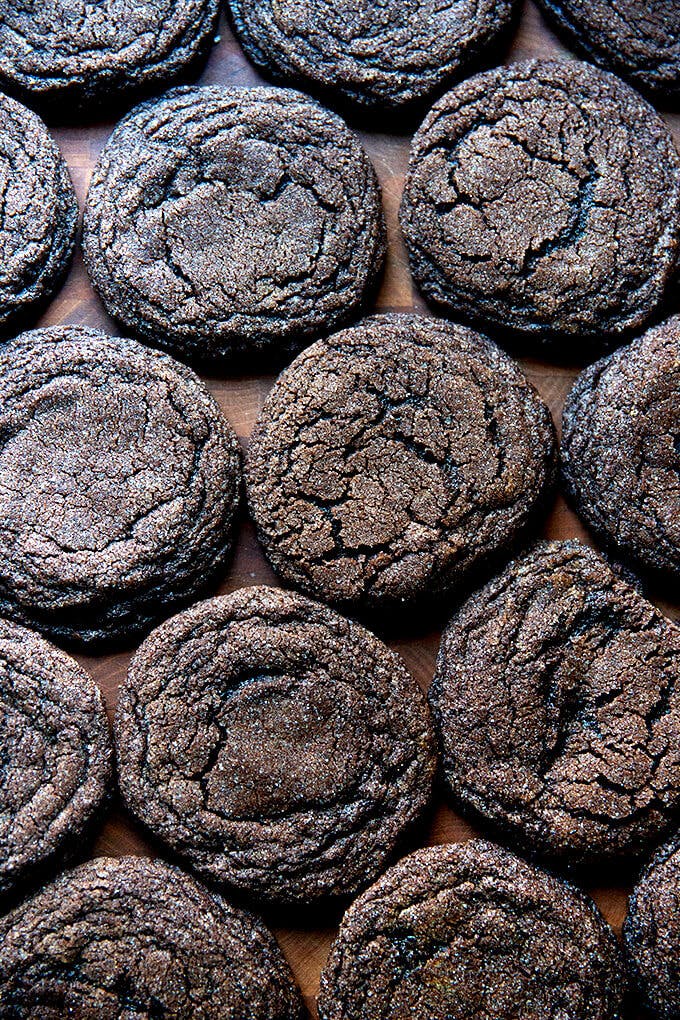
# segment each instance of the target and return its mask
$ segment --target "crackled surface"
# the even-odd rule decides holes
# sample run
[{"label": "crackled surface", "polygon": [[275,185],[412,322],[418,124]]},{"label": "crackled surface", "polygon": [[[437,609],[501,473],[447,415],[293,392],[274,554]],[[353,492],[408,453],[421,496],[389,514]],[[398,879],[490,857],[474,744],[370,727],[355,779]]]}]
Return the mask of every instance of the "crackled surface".
[{"label": "crackled surface", "polygon": [[75,325],[26,333],[0,350],[0,612],[61,639],[90,644],[105,640],[125,640],[200,591],[220,567],[230,545],[240,475],[237,439],[216,404],[190,369],[137,343]]},{"label": "crackled surface", "polygon": [[387,607],[424,598],[455,587],[472,568],[516,539],[536,512],[551,480],[554,456],[553,428],[548,410],[516,365],[489,341],[468,329],[421,317],[389,315],[369,318],[356,327],[314,344],[282,374],[267,399],[251,439],[246,468],[249,504],[267,557],[285,581],[323,599],[355,607]]},{"label": "crackled surface", "polygon": [[368,631],[309,599],[275,588],[255,587],[204,602],[160,626],[139,649],[120,693],[115,726],[120,788],[127,805],[139,819],[205,876],[266,899],[284,902],[311,901],[326,896],[348,895],[364,887],[383,869],[410,824],[421,815],[429,797],[435,767],[434,740],[425,699],[398,657]]},{"label": "crackled surface", "polygon": [[[4,333],[34,312],[53,294],[68,266],[74,245],[78,214],[78,205],[65,161],[41,120],[32,112],[11,98],[0,94],[0,333]],[[3,8],[0,3],[0,23]]]},{"label": "crackled surface", "polygon": [[657,852],[642,875],[630,898],[623,934],[631,970],[639,1001],[650,1015],[665,1020],[674,1020],[680,1013],[680,846],[676,839]]},{"label": "crackled surface", "polygon": [[271,0],[254,3],[243,0],[226,0],[232,23],[247,56],[264,72],[321,93],[328,101],[341,101],[376,110],[399,110],[413,103],[421,103],[442,88],[448,80],[461,75],[474,58],[488,59],[488,50],[509,25],[515,0],[391,0],[378,4],[365,0],[302,0],[284,5]]},{"label": "crackled surface", "polygon": [[0,898],[51,864],[62,861],[73,850],[105,798],[111,777],[111,754],[108,724],[103,700],[95,684],[73,659],[24,628],[0,619]]},{"label": "crackled surface", "polygon": [[235,909],[187,875],[160,862],[131,857],[97,859],[67,873],[0,921],[0,1018],[44,1020],[67,1016],[85,1020],[242,1020],[302,1020],[303,1009],[289,969],[272,935],[255,917]]},{"label": "crackled surface", "polygon": [[533,851],[576,862],[636,854],[662,836],[677,821],[680,804],[680,751],[676,737],[680,723],[680,631],[629,585],[616,577],[595,552],[574,541],[539,544],[466,602],[452,620],[442,640],[430,701],[439,733],[446,781],[458,802]]},{"label": "crackled surface", "polygon": [[623,979],[616,939],[593,904],[584,894],[520,860],[508,851],[476,839],[467,843],[426,848],[406,857],[360,897],[346,913],[321,979],[319,1014],[321,1020],[451,1020],[513,1020],[520,1016],[536,1020],[617,1020],[621,1016]]},{"label": "crackled surface", "polygon": [[538,0],[539,4],[558,31],[590,58],[609,67],[641,90],[662,99],[673,99],[680,95],[680,6],[676,0],[589,0],[588,4],[580,0]]},{"label": "crackled surface", "polygon": [[635,563],[680,580],[680,317],[674,317],[649,331],[631,345],[597,363],[580,375],[566,401],[563,416],[562,456],[564,480],[578,514],[600,539]]},{"label": "crackled surface", "polygon": [[193,358],[217,359],[269,349],[277,357],[356,315],[383,262],[384,232],[377,179],[365,151],[343,122],[297,92],[266,88],[234,89],[213,87],[175,90],[159,101],[141,105],[117,127],[95,167],[88,195],[84,228],[84,253],[90,276],[110,312],[139,336]]},{"label": "crackled surface", "polygon": [[530,61],[475,76],[451,91],[434,107],[415,136],[400,217],[416,280],[427,298],[440,308],[502,327],[544,337],[557,334],[588,338],[586,350],[598,353],[607,339],[642,325],[660,301],[678,256],[680,224],[680,159],[664,122],[646,102],[612,75],[578,61]]},{"label": "crackled surface", "polygon": [[30,104],[48,107],[62,118],[74,104],[78,108],[120,102],[134,93],[158,89],[185,74],[209,51],[217,25],[220,0],[99,0],[95,3],[84,0],[0,0],[0,85],[11,92],[16,92]]}]

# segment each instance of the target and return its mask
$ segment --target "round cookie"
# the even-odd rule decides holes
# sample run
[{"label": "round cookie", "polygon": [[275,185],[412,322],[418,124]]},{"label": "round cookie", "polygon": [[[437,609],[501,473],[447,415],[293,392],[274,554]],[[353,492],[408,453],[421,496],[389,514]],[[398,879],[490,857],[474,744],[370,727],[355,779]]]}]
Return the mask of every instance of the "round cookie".
[{"label": "round cookie", "polygon": [[512,0],[391,0],[378,4],[365,0],[308,0],[286,5],[269,0],[253,3],[248,0],[225,0],[233,28],[248,58],[265,74],[323,95],[327,100],[373,111],[399,112],[416,104],[423,104],[453,78],[460,77],[473,61],[489,60],[488,52],[507,31],[517,4]]},{"label": "round cookie", "polygon": [[555,455],[554,431],[549,411],[516,364],[486,338],[460,326],[412,315],[388,315],[369,318],[353,328],[313,344],[279,378],[266,400],[251,439],[245,466],[249,506],[267,557],[285,582],[321,599],[355,609],[388,610],[433,598],[459,586],[471,571],[515,542],[543,506],[552,480]]},{"label": "round cookie", "polygon": [[128,1020],[133,1017],[186,1020],[303,1020],[304,1010],[289,968],[272,935],[257,918],[235,908],[178,869],[143,857],[97,858],[65,874],[0,921],[0,1018],[76,1017],[80,1020]]},{"label": "round cookie", "polygon": [[138,106],[115,130],[95,166],[88,194],[84,222],[84,256],[90,277],[110,313],[138,336],[188,358],[213,361],[266,352],[278,360],[320,334],[332,330],[357,315],[382,268],[385,244],[380,192],[373,168],[361,144],[340,119],[299,93],[277,88],[209,88],[173,90],[161,99]]},{"label": "round cookie", "polygon": [[623,932],[630,970],[636,987],[638,999],[647,1014],[663,1020],[674,1020],[680,1013],[680,847],[677,838],[657,852],[643,873],[630,898]]},{"label": "round cookie", "polygon": [[673,99],[680,96],[680,7],[676,0],[588,0],[538,0],[539,5],[559,33],[573,46],[585,54],[588,58],[611,68],[642,91],[661,99]]},{"label": "round cookie", "polygon": [[680,631],[585,545],[571,541],[539,544],[474,595],[457,611],[444,635],[429,697],[440,739],[445,781],[458,801],[528,850],[580,864],[598,859],[630,857],[661,838],[677,822],[680,811],[680,751],[676,737],[680,723]]},{"label": "round cookie", "polygon": [[623,974],[616,939],[592,901],[581,892],[525,862],[508,851],[477,839],[466,843],[424,848],[403,859],[364,893],[347,911],[322,976],[318,1006],[320,1020],[406,1020],[425,1017],[429,1020],[504,1020],[513,1016],[541,1020],[568,1017],[572,1020],[618,1020],[622,1015]]},{"label": "round cookie", "polygon": [[39,309],[54,293],[68,268],[74,247],[78,216],[78,204],[65,161],[41,120],[31,111],[7,96],[0,95],[0,334],[5,333]]},{"label": "round cookie", "polygon": [[435,768],[434,738],[425,698],[397,655],[362,627],[301,596],[275,588],[251,587],[198,604],[159,627],[143,644],[120,691],[115,726],[119,781],[122,797],[134,815],[205,877],[266,900],[291,903],[352,894],[379,875],[429,800]]},{"label": "round cookie", "polygon": [[94,4],[85,0],[3,0],[0,24],[0,84],[32,105],[48,108],[51,113],[62,118],[67,111],[88,109],[95,113],[110,105],[119,105],[133,96],[155,90],[188,75],[208,54],[217,28],[220,0],[98,0]]},{"label": "round cookie", "polygon": [[660,303],[678,260],[680,231],[680,159],[665,123],[649,104],[611,74],[577,61],[529,61],[495,69],[467,80],[447,94],[434,106],[414,138],[400,216],[414,276],[427,299],[445,311],[540,339],[568,336],[578,338],[587,352],[596,352],[643,324]]},{"label": "round cookie", "polygon": [[0,614],[28,623],[56,639],[88,646],[129,639],[194,597],[217,575],[231,546],[233,523],[238,503],[240,472],[238,441],[216,403],[190,369],[137,343],[73,325],[28,332],[0,347],[0,546]]},{"label": "round cookie", "polygon": [[103,699],[95,684],[73,659],[23,627],[0,619],[0,764],[3,772],[0,787],[0,897],[4,897],[51,864],[75,850],[106,796],[112,770],[109,730]]},{"label": "round cookie", "polygon": [[680,580],[680,491],[677,484],[680,465],[680,317],[675,317],[648,331],[629,346],[596,363],[579,376],[567,398],[563,412],[562,451],[563,476],[568,493],[580,517],[606,545],[635,564],[664,574],[671,579]]}]

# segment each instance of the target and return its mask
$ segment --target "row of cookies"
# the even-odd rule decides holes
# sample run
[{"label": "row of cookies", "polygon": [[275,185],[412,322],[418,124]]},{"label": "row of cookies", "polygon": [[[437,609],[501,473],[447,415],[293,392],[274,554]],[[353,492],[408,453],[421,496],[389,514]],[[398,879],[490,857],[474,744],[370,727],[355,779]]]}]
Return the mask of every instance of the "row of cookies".
[{"label": "row of cookies", "polygon": [[[465,327],[414,315],[378,315],[307,347],[280,376],[266,400],[252,434],[245,465],[247,503],[267,559],[285,584],[347,611],[394,622],[443,600],[450,602],[524,541],[549,505],[556,469],[556,438],[551,413],[515,363],[487,338]],[[75,325],[23,333],[0,348],[0,515],[0,612],[61,642],[91,649],[128,643],[175,610],[201,596],[225,574],[239,510],[242,461],[237,437],[214,400],[188,366],[136,342]],[[629,563],[672,581],[680,574],[679,496],[677,490],[680,322],[672,318],[588,369],[578,379],[566,403],[562,445],[563,476],[574,506],[608,549]]]},{"label": "row of cookies", "polygon": [[[396,655],[366,630],[322,605],[280,589],[255,587],[197,604],[163,624],[141,645],[121,689],[114,728],[119,787],[125,804],[157,841],[211,884],[259,902],[307,903],[363,892],[345,917],[322,979],[321,1018],[394,1017],[394,1005],[445,1017],[454,1002],[468,1015],[498,1015],[499,1002],[513,1015],[551,1016],[559,1007],[575,1018],[620,1017],[625,979],[614,936],[586,896],[507,852],[479,842],[418,851],[379,877],[400,849],[429,801],[435,768],[435,740],[424,698]],[[430,695],[446,781],[462,809],[554,865],[638,857],[677,825],[680,769],[675,738],[680,710],[680,632],[589,548],[567,542],[539,544],[463,604],[445,633]],[[0,920],[0,1015],[22,1016],[48,1005],[81,1015],[123,1016],[125,1007],[169,1009],[172,1016],[289,1017],[301,1015],[287,969],[263,927],[187,877],[163,865],[126,859],[89,862],[47,887]],[[1,624],[5,808],[0,832],[2,896],[24,896],[32,881],[79,850],[111,787],[112,758],[102,697],[74,660],[16,624]],[[640,994],[664,1017],[677,1008],[678,856],[672,843],[658,857],[634,894],[626,932]]]},{"label": "row of cookies", "polygon": [[[435,4],[421,0],[400,0],[379,4],[349,0],[332,3],[316,0],[282,6],[272,0],[225,0],[232,27],[249,59],[267,76],[317,94],[327,102],[364,110],[400,113],[424,105],[470,69],[496,57],[518,14],[519,0],[447,1]],[[0,25],[0,84],[9,91],[57,116],[91,113],[99,107],[157,90],[196,71],[208,56],[217,28],[220,0],[109,0],[103,8],[78,1],[38,5],[6,0]],[[661,99],[676,98],[680,92],[680,15],[674,0],[628,0],[613,7],[603,0],[585,5],[578,0],[538,0],[543,11],[565,40],[590,58],[629,78],[637,87]]]},{"label": "row of cookies", "polygon": [[[297,92],[271,88],[238,89],[215,87],[177,89],[135,108],[114,130],[93,171],[84,212],[83,253],[88,273],[108,312],[135,337],[203,365],[279,364],[305,345],[358,317],[375,291],[385,258],[385,231],[380,192],[374,169],[357,136],[338,117]],[[414,137],[401,208],[401,224],[416,282],[435,309],[563,354],[566,342],[589,360],[630,336],[663,311],[680,254],[680,158],[664,121],[639,95],[610,74],[576,61],[529,61],[474,76],[448,93],[435,105]],[[66,167],[38,117],[8,98],[0,96],[0,157],[8,181],[0,229],[7,264],[0,280],[0,327],[7,333],[52,294],[66,268],[74,243],[77,209]]]}]

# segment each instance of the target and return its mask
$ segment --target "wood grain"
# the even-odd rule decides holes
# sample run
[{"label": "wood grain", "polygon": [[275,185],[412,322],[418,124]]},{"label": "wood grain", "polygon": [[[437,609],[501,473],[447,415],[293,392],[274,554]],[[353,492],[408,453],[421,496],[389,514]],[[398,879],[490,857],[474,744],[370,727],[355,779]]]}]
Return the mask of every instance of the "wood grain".
[{"label": "wood grain", "polygon": [[[389,233],[389,254],[385,278],[375,306],[382,310],[425,309],[413,287],[397,223],[397,213],[409,148],[409,138],[359,132],[375,164],[382,185]],[[334,913],[304,921],[294,909],[284,914],[269,915],[301,986],[312,1015],[319,974],[339,919]],[[81,260],[77,257],[66,283],[40,322],[44,325],[65,322],[86,324],[117,332],[88,283]],[[209,378],[205,380],[245,444],[273,377],[269,376],[231,378]],[[59,128],[54,132],[68,161],[82,207],[92,166],[114,124],[104,122],[83,128]],[[250,85],[261,80],[248,65],[224,20],[220,27],[220,37],[200,82]],[[226,592],[244,585],[276,581],[258,548],[251,525],[243,519],[234,559],[219,591]],[[534,5],[527,2],[506,60],[567,54],[547,28]],[[93,846],[85,854],[152,853],[139,831],[120,809],[114,808],[104,823]],[[549,404],[558,425],[563,401],[577,372],[577,367],[556,366],[536,360],[521,359],[525,370]],[[401,655],[424,688],[430,684],[440,633],[435,631],[388,641]],[[625,903],[632,876],[623,876],[613,885],[610,875],[593,872],[588,885],[608,920],[619,930],[625,911]],[[469,839],[474,830],[441,801],[416,837],[421,844]],[[115,707],[118,687],[125,674],[129,652],[97,658],[81,657],[82,662],[103,689],[110,713]],[[582,526],[558,496],[544,529],[546,537],[587,537]],[[680,114],[665,113],[680,147]],[[662,603],[664,609],[678,618],[680,607]]]}]

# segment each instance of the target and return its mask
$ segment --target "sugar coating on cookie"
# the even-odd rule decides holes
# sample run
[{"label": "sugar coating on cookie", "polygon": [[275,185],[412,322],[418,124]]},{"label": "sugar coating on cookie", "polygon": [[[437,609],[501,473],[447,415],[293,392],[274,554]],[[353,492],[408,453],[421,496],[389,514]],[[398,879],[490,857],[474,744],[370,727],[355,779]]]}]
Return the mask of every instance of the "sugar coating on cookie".
[{"label": "sugar coating on cookie", "polygon": [[588,896],[520,859],[508,851],[477,839],[464,843],[427,847],[404,858],[364,893],[347,911],[322,974],[318,1006],[320,1020],[406,1020],[417,1017],[432,1020],[497,1020],[508,1017],[530,1017],[545,1020],[568,1016],[572,1020],[618,1020],[622,1015],[624,976],[616,938]]},{"label": "sugar coating on cookie", "polygon": [[460,77],[474,60],[488,61],[490,52],[507,31],[517,6],[514,0],[388,0],[377,4],[368,0],[299,0],[294,4],[281,4],[273,0],[227,0],[227,9],[236,34],[248,58],[265,74],[320,94],[327,101],[373,112],[400,113],[423,103],[442,89],[448,81]]},{"label": "sugar coating on cookie", "polygon": [[266,556],[285,582],[323,600],[355,609],[392,609],[421,602],[456,588],[475,568],[510,548],[540,511],[550,490],[555,458],[554,432],[549,410],[516,364],[486,338],[466,328],[415,315],[382,315],[310,346],[279,378],[265,402],[250,441],[246,465],[248,501]]},{"label": "sugar coating on cookie", "polygon": [[7,1017],[70,1016],[127,1020],[132,1016],[172,1017],[176,1020],[245,1020],[301,1020],[305,1014],[292,974],[273,936],[257,918],[227,904],[224,900],[175,867],[142,857],[98,858],[66,873],[0,920],[0,1008]]},{"label": "sugar coating on cookie", "polygon": [[146,827],[206,877],[263,900],[293,903],[354,894],[380,874],[428,803],[435,769],[434,737],[425,698],[398,656],[368,631],[318,603],[281,589],[257,586],[205,601],[168,621],[150,635],[135,656],[120,691],[115,723],[119,784],[125,804]]},{"label": "sugar coating on cookie", "polygon": [[445,631],[429,696],[440,740],[445,781],[458,804],[529,851],[561,861],[578,863],[638,855],[676,824],[680,805],[680,752],[674,735],[680,724],[680,630],[607,565],[594,551],[576,541],[541,543],[519,558],[460,607]]},{"label": "sugar coating on cookie", "polygon": [[240,484],[240,456],[237,438],[215,401],[191,369],[134,341],[71,325],[26,333],[0,347],[0,519],[0,612],[60,640],[88,646],[127,641],[201,592],[220,571],[231,545]]},{"label": "sugar coating on cookie", "polygon": [[95,113],[138,95],[157,90],[189,75],[207,56],[217,28],[220,0],[99,0],[94,4],[84,0],[4,0],[0,22],[0,85],[29,103],[59,117],[70,116],[74,111]]},{"label": "sugar coating on cookie", "polygon": [[414,137],[401,210],[401,223],[415,279],[427,299],[446,312],[543,340],[569,336],[581,339],[584,353],[596,355],[626,332],[640,328],[662,301],[677,262],[680,242],[680,158],[665,122],[645,100],[613,75],[582,62],[535,60],[506,66],[472,77],[446,94],[433,108]]},{"label": "sugar coating on cookie", "polygon": [[26,628],[0,619],[0,681],[2,769],[0,788],[0,896],[24,890],[26,884],[81,849],[81,840],[106,799],[112,778],[111,742],[103,697],[94,683],[76,661]]},{"label": "sugar coating on cookie", "polygon": [[306,343],[356,317],[381,272],[385,243],[380,193],[374,169],[359,140],[340,119],[300,93],[282,89],[205,87],[175,90],[137,108],[114,130],[93,171],[84,216],[84,258],[93,283],[110,313],[135,335],[187,358],[213,363],[262,353],[279,361]]},{"label": "sugar coating on cookie", "polygon": [[37,115],[11,98],[0,94],[0,274],[0,334],[5,334],[35,314],[54,293],[69,265],[75,241],[78,217],[78,205],[66,163],[43,123]]}]

